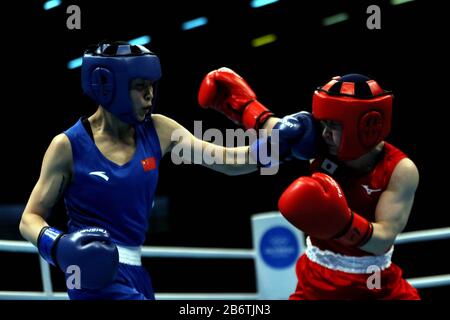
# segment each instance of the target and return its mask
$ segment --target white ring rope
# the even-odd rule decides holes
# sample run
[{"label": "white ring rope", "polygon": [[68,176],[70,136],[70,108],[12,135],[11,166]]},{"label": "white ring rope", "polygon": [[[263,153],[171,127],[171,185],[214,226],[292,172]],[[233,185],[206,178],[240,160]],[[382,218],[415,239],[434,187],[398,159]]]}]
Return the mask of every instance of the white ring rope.
[{"label": "white ring rope", "polygon": [[419,231],[406,232],[399,235],[398,236],[394,244],[402,244],[406,243],[419,242],[435,240],[441,240],[450,238],[450,226],[445,228],[431,229]]},{"label": "white ring rope", "polygon": [[[255,253],[253,249],[238,249],[216,248],[175,247],[153,246],[146,246],[142,248],[142,256],[145,257],[172,258],[206,258],[229,259],[251,259],[255,257]],[[30,253],[38,253],[37,248],[30,243],[25,241],[0,240],[0,251]]]},{"label": "white ring rope", "polygon": [[413,286],[418,289],[425,288],[443,286],[450,285],[450,274],[446,274],[448,275],[441,275],[422,277],[410,279],[408,279],[408,282]]},{"label": "white ring rope", "polygon": [[[256,256],[255,249],[235,249],[213,248],[167,247],[146,246],[142,248],[142,256],[147,257],[170,258],[205,258],[228,259],[254,259]],[[0,299],[14,299],[18,300],[23,299],[31,300],[40,299],[68,299],[67,293],[53,293],[49,265],[40,257],[41,273],[44,292],[30,292],[0,291]],[[166,300],[227,299],[225,300],[255,300],[259,297],[258,293],[254,294],[238,294],[182,293],[169,293],[165,294],[155,294],[157,299]],[[437,240],[450,239],[450,227],[401,233],[396,239],[395,244],[401,244]],[[408,280],[415,288],[425,288],[450,285],[450,274],[432,276],[409,279]],[[38,253],[37,248],[30,243],[25,241],[0,240],[0,251],[7,252]]]}]

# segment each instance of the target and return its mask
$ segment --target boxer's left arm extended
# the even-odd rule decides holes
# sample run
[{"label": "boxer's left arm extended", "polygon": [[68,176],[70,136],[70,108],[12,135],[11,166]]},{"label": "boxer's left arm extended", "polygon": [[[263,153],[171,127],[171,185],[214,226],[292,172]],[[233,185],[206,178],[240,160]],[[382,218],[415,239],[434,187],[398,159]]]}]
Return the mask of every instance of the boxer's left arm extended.
[{"label": "boxer's left arm extended", "polygon": [[[153,114],[152,118],[158,135],[163,155],[170,153],[174,163],[199,164],[219,172],[229,175],[240,175],[250,173],[257,170],[262,165],[277,165],[277,160],[272,162],[273,158],[261,159],[260,154],[266,154],[259,148],[268,148],[267,144],[271,140],[266,138],[255,139],[251,146],[229,147],[223,146],[228,144],[225,137],[219,141],[205,141],[190,132],[175,120],[159,114]],[[300,112],[291,116],[287,116],[281,121],[274,122],[280,137],[278,145],[274,145],[279,151],[279,156],[275,159],[280,160],[287,156],[293,155],[298,158],[302,154],[311,154],[315,147],[311,141],[315,141],[315,131],[310,113]],[[266,121],[264,126],[274,126],[270,121]],[[216,131],[219,136],[223,132]]]},{"label": "boxer's left arm extended", "polygon": [[309,177],[302,177],[293,182],[285,191],[280,198],[278,203],[280,212],[295,226],[312,236],[322,239],[333,239],[345,245],[359,247],[363,250],[380,256],[391,247],[396,237],[404,228],[408,219],[418,181],[417,169],[410,160],[402,160],[394,171],[387,189],[380,197],[376,210],[375,222],[370,222],[349,208],[343,191],[334,179],[327,175],[318,172]]},{"label": "boxer's left arm extended", "polygon": [[165,116],[155,113],[152,117],[160,142],[163,156],[169,153],[174,163],[193,164],[198,164],[228,175],[238,175],[250,173],[259,169],[254,160],[250,161],[249,146],[235,147],[224,147],[225,141],[213,141],[214,143],[202,140],[201,137],[196,137],[188,130],[174,120]]}]

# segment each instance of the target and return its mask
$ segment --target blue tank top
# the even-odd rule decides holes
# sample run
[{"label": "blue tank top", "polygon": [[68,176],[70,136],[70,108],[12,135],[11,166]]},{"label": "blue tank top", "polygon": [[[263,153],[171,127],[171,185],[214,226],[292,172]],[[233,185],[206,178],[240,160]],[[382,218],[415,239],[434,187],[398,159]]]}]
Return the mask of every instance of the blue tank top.
[{"label": "blue tank top", "polygon": [[158,137],[152,121],[148,121],[141,125],[136,126],[136,150],[131,160],[123,165],[118,165],[106,158],[100,151],[84,127],[80,118],[76,124],[64,132],[70,140],[73,159],[73,174],[71,183],[67,186],[64,196],[65,205],[69,218],[68,227],[70,232],[86,227],[94,226],[106,229],[110,234],[114,242],[128,246],[139,246],[143,244],[149,223],[149,216],[151,211],[158,178],[158,169],[161,157],[161,151]]}]

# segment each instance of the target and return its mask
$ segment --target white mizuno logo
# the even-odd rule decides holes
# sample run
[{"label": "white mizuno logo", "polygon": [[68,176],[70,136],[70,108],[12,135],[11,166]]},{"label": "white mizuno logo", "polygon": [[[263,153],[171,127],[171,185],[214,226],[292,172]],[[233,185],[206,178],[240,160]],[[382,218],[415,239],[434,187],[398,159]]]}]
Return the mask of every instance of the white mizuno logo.
[{"label": "white mizuno logo", "polygon": [[374,192],[379,192],[383,189],[372,189],[367,186],[369,185],[366,185],[362,184],[364,185],[360,185],[364,188],[368,195],[370,195]]},{"label": "white mizuno logo", "polygon": [[109,179],[109,178],[105,173],[104,171],[93,171],[89,173],[89,175],[93,175],[98,176],[102,178],[106,181],[110,180]]}]

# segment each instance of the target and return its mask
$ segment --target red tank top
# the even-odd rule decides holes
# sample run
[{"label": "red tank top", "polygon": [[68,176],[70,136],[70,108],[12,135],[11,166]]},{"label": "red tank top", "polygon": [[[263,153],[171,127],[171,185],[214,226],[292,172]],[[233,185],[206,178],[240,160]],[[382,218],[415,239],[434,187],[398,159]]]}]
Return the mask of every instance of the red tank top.
[{"label": "red tank top", "polygon": [[[389,143],[385,142],[383,150],[380,154],[379,158],[373,169],[367,173],[358,173],[344,166],[340,167],[335,163],[323,157],[315,159],[311,164],[311,172],[323,172],[333,177],[340,185],[346,197],[349,207],[355,212],[372,222],[375,221],[375,211],[379,198],[383,191],[387,189],[390,179],[392,173],[399,161],[407,157],[404,153]],[[362,256],[371,254],[357,248],[343,246],[334,240],[323,240],[311,237],[312,244],[323,250],[329,250],[346,255],[355,256]]]}]

